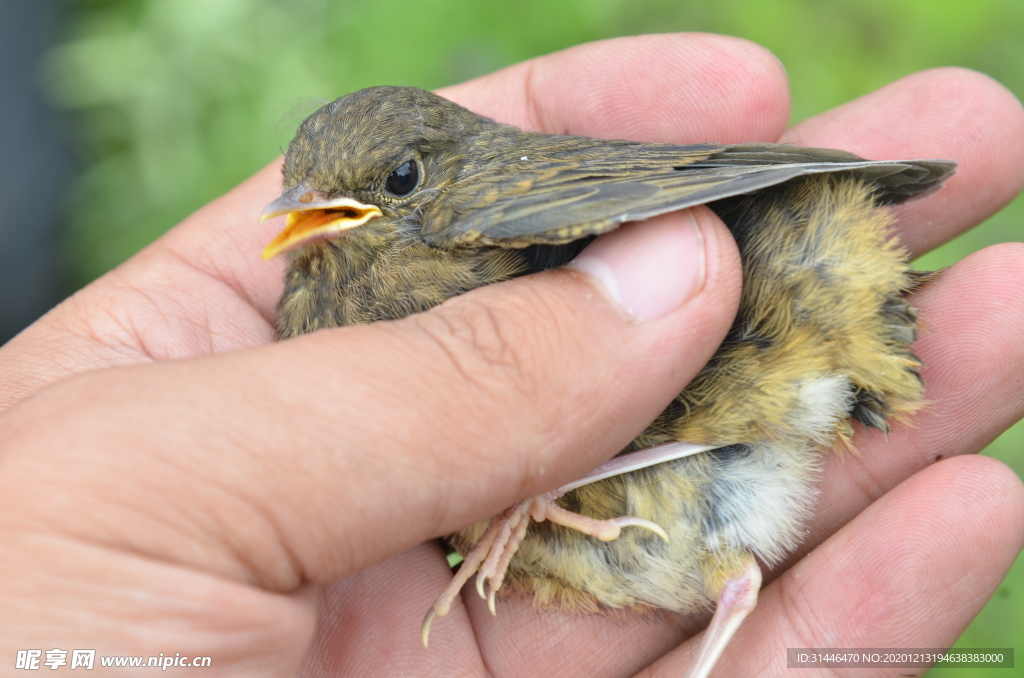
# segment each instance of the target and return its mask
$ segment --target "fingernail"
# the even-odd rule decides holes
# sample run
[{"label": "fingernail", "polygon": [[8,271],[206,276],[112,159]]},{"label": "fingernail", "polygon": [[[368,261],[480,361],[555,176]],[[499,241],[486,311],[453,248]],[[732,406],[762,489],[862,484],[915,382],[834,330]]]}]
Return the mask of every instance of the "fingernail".
[{"label": "fingernail", "polygon": [[627,225],[612,233],[601,236],[566,266],[589,274],[601,283],[609,295],[632,317],[641,321],[655,320],[668,314],[693,297],[703,287],[705,275],[705,255],[703,238],[690,209],[646,221]]}]

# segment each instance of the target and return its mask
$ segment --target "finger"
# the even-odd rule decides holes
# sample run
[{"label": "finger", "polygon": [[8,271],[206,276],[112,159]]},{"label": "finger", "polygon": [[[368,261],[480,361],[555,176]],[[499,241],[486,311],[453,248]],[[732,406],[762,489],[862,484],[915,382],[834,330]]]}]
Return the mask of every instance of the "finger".
[{"label": "finger", "polygon": [[[38,394],[0,419],[0,437],[7,456],[0,501],[29,516],[60,510],[29,488],[28,478],[45,477],[58,494],[70,493],[117,515],[101,522],[94,514],[61,515],[58,523],[95,538],[97,529],[126,548],[285,590],[305,579],[324,583],[378,562],[428,537],[450,532],[581,475],[621,449],[650,422],[706,362],[729,328],[740,291],[738,254],[725,228],[706,210],[699,211],[700,227],[682,212],[621,230],[587,250],[595,258],[576,265],[601,277],[605,290],[616,290],[623,307],[651,311],[647,323],[628,318],[588,273],[557,270],[479,289],[407,320],[328,330],[270,346],[192,361],[177,361],[85,375]],[[156,531],[136,509],[152,502],[155,493],[173,506],[188,506],[186,517],[169,510],[165,528],[186,542],[150,539]],[[114,538],[99,523],[116,526]]]},{"label": "finger", "polygon": [[661,610],[639,615],[634,609],[597,615],[537,608],[529,598],[519,595],[501,596],[495,618],[474,591],[467,592],[468,606],[456,605],[449,615],[437,621],[426,652],[419,641],[419,625],[423,615],[452,576],[437,544],[431,542],[324,588],[318,608],[319,625],[300,674],[305,678],[322,678],[355,675],[474,675],[513,676],[536,675],[630,677],[701,628],[683,623],[679,616]]},{"label": "finger", "polygon": [[775,141],[786,127],[790,109],[788,82],[783,66],[771,52],[749,41],[728,36],[693,33],[618,38],[586,44],[515,65],[472,81],[440,90],[439,94],[488,117],[519,127],[547,133],[630,139],[634,141],[675,143]]},{"label": "finger", "polygon": [[269,343],[273,337],[274,300],[280,295],[283,266],[281,261],[264,262],[259,255],[260,235],[253,233],[262,204],[280,185],[275,163],[232,191],[192,215],[165,236],[111,272],[69,298],[0,349],[0,414],[43,387],[84,371],[223,352]]},{"label": "finger", "polygon": [[[289,595],[271,593],[197,569],[178,567],[157,559],[128,555],[101,543],[54,537],[54,533],[35,524],[13,529],[7,514],[0,517],[4,537],[0,541],[0,651],[6,654],[44,642],[58,648],[101,648],[110,655],[175,656],[174,647],[182,659],[210,657],[220,675],[243,675],[237,668],[259,666],[264,675],[293,676],[314,629],[315,597],[310,586]],[[66,511],[84,511],[89,507],[71,503]],[[50,500],[60,504],[65,497],[50,496]],[[109,675],[96,660],[100,675]]]},{"label": "finger", "polygon": [[[537,606],[527,594],[511,593],[497,603],[498,617],[491,616],[485,603],[472,590],[463,594],[478,643],[487,665],[495,676],[545,675],[587,678],[594,676],[627,678],[633,676],[706,626],[708,620],[701,617],[685,617],[662,609],[604,609],[598,613]],[[433,633],[439,636],[448,632],[439,626]],[[531,649],[528,654],[521,651],[523,647]]]},{"label": "finger", "polygon": [[473,631],[462,609],[454,609],[446,620],[447,632],[432,639],[429,652],[420,643],[420,624],[424,612],[451,578],[450,570],[437,543],[432,542],[415,548],[385,562],[323,587],[319,598],[317,630],[298,674],[303,678],[339,678],[344,676],[393,675],[443,676],[448,675],[486,675],[486,668],[477,649]]},{"label": "finger", "polygon": [[[949,648],[990,597],[1024,544],[1024,488],[1015,474],[999,462],[985,457],[962,457],[945,461],[921,472],[887,494],[761,593],[759,603],[721,659],[716,675],[791,675],[786,666],[786,648]],[[651,675],[678,675],[688,662],[698,638],[652,666]],[[853,669],[848,675],[891,675],[893,670]]]},{"label": "finger", "polygon": [[916,257],[986,219],[1011,201],[1024,187],[1024,109],[1011,92],[984,74],[962,69],[944,68],[914,74],[855,100],[797,125],[783,135],[782,141],[809,146],[827,146],[848,150],[871,159],[951,159],[960,163],[956,173],[938,193],[897,208],[902,242]]}]

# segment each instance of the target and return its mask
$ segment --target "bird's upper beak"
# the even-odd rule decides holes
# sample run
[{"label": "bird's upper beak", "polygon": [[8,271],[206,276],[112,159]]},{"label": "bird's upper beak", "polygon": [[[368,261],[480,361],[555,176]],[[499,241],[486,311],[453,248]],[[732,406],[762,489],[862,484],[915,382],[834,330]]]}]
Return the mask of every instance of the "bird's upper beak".
[{"label": "bird's upper beak", "polygon": [[360,226],[383,214],[378,207],[362,203],[349,197],[324,198],[320,193],[300,183],[288,189],[278,198],[267,206],[261,214],[260,221],[287,214],[286,226],[262,252],[263,259],[268,259],[312,241],[322,239]]}]

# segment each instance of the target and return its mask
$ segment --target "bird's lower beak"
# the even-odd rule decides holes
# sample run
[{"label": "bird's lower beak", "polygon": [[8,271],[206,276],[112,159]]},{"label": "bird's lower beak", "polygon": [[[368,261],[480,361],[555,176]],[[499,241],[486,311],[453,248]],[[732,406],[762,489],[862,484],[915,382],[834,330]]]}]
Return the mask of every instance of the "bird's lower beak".
[{"label": "bird's lower beak", "polygon": [[266,207],[260,217],[260,221],[287,214],[286,226],[263,251],[262,256],[267,259],[313,241],[327,238],[360,226],[383,214],[377,206],[362,203],[349,197],[323,198],[315,191],[299,183],[285,192]]}]

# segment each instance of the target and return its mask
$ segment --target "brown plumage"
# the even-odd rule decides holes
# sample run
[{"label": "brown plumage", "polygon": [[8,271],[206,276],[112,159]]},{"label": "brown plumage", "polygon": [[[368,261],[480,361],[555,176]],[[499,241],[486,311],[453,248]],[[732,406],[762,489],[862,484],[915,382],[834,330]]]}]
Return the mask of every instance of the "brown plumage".
[{"label": "brown plumage", "polygon": [[[505,566],[476,562],[489,553],[510,556],[507,574],[514,587],[532,593],[540,603],[588,609],[650,604],[684,612],[707,608],[715,600],[742,618],[724,592],[732,581],[756,592],[759,579],[752,555],[773,564],[797,544],[802,523],[813,501],[821,448],[850,441],[852,418],[886,431],[889,419],[914,411],[921,399],[920,363],[910,351],[917,316],[902,297],[918,280],[890,234],[891,216],[879,207],[936,189],[954,169],[949,161],[869,162],[841,151],[761,144],[739,146],[646,144],[531,133],[495,123],[430,93],[408,88],[374,88],[349,95],[326,106],[304,122],[285,155],[285,193],[264,215],[289,214],[289,226],[267,250],[270,255],[292,248],[278,326],[280,339],[326,327],[404,317],[479,286],[567,263],[596,235],[626,222],[706,202],[727,223],[738,242],[745,269],[741,308],[726,341],[689,386],[624,452],[666,445],[662,462],[576,487],[503,517],[517,537],[491,539],[470,553],[487,525],[473,526],[450,539],[482,572],[479,589],[501,587]],[[610,523],[626,515],[644,519],[608,542],[565,526],[559,508]],[[675,459],[677,440],[714,448]],[[443,615],[466,575],[465,571],[434,608]],[[691,669],[701,676],[713,665],[719,646]]]}]

